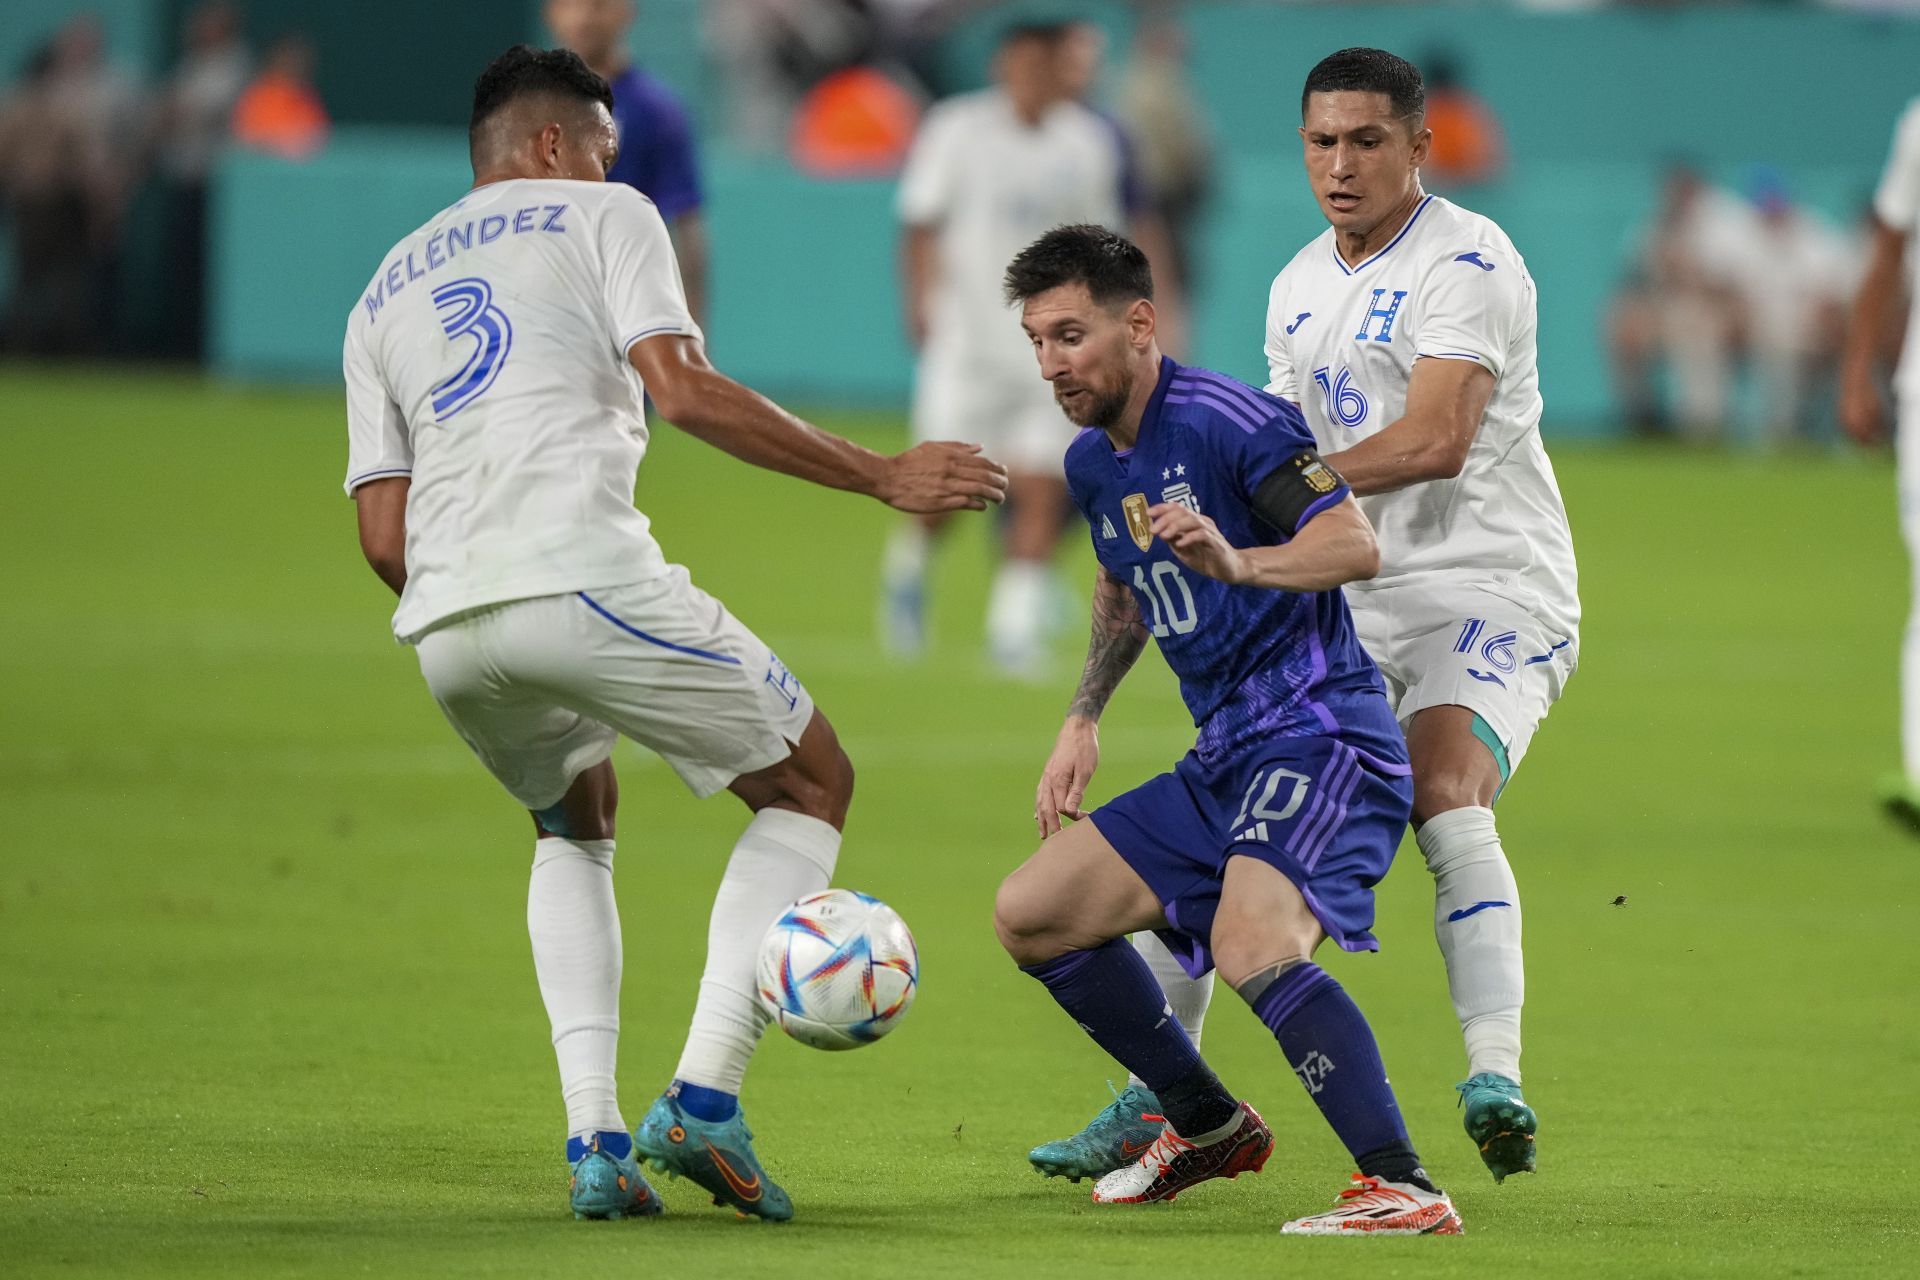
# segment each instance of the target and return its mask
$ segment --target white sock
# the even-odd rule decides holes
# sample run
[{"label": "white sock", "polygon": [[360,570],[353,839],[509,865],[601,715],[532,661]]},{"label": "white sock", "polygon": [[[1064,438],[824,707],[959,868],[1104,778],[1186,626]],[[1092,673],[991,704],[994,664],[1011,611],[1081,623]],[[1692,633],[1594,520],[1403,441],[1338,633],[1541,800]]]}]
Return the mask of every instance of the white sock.
[{"label": "white sock", "polygon": [[1524,985],[1521,906],[1516,883],[1496,831],[1493,810],[1477,806],[1450,810],[1432,817],[1414,833],[1436,885],[1435,932],[1446,966],[1450,991],[1464,1037],[1470,1075],[1491,1071],[1518,1082]]},{"label": "white sock", "polygon": [[[1211,972],[1197,980],[1189,976],[1159,937],[1150,930],[1132,934],[1131,940],[1159,982],[1166,996],[1168,1005],[1197,1048],[1200,1044],[1202,1027],[1214,987],[1214,977]],[[1145,1086],[1138,1077],[1129,1075],[1130,1085]]]},{"label": "white sock", "polygon": [[990,592],[986,624],[989,644],[996,654],[1018,659],[1034,653],[1040,646],[1047,622],[1050,575],[1048,564],[1038,561],[1007,559],[1002,562],[996,573]]},{"label": "white sock", "polygon": [[924,578],[929,564],[932,538],[918,519],[909,519],[896,524],[885,545],[882,563],[883,582],[890,588],[910,586]]},{"label": "white sock", "polygon": [[675,1074],[682,1081],[738,1095],[748,1061],[769,1018],[757,991],[756,968],[760,942],[775,919],[794,900],[828,887],[841,843],[841,834],[825,821],[790,811],[768,808],[756,814],[736,844],[712,907],[705,972],[685,1047]]},{"label": "white sock", "polygon": [[571,1138],[599,1131],[625,1131],[615,1086],[622,962],[621,933],[612,880],[614,840],[578,841],[550,837],[537,840],[528,893],[528,927],[540,990],[550,1021]]}]

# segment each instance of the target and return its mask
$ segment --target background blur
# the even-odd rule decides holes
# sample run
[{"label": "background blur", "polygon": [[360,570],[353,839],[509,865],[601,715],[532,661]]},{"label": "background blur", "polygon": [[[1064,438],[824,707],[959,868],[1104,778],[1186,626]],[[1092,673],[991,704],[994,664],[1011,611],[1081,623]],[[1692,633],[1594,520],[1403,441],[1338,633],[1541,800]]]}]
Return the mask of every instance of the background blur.
[{"label": "background blur", "polygon": [[[836,880],[884,896],[914,927],[926,967],[912,1020],[875,1049],[824,1055],[772,1036],[748,1081],[759,1150],[802,1207],[787,1231],[746,1229],[675,1182],[655,1223],[578,1224],[563,1213],[551,1046],[523,935],[527,820],[453,737],[385,623],[393,601],[355,552],[338,364],[344,320],[385,250],[468,186],[464,125],[476,71],[515,40],[549,42],[536,0],[0,1],[0,783],[0,1276],[561,1276],[1112,1277],[1173,1256],[1193,1275],[1809,1277],[1913,1274],[1920,1081],[1920,859],[1873,803],[1873,779],[1897,759],[1895,668],[1907,596],[1889,460],[1833,444],[1830,357],[1862,251],[1857,219],[1920,74],[1920,15],[1811,5],[983,5],[914,0],[643,0],[628,43],[688,107],[702,180],[710,340],[719,366],[879,448],[900,448],[912,367],[900,302],[893,175],[923,104],[982,84],[995,33],[1015,16],[1080,16],[1089,96],[1123,120],[1193,293],[1191,359],[1258,381],[1268,283],[1323,224],[1306,191],[1294,129],[1306,69],[1339,46],[1384,44],[1427,70],[1438,145],[1428,184],[1501,221],[1538,278],[1545,425],[1581,559],[1582,667],[1499,809],[1527,901],[1527,1096],[1542,1114],[1542,1173],[1494,1187],[1458,1130],[1459,1034],[1432,943],[1433,891],[1414,848],[1380,887],[1381,956],[1321,955],[1370,1015],[1421,1153],[1472,1223],[1468,1237],[1280,1253],[1273,1223],[1324,1204],[1347,1165],[1258,1023],[1217,1001],[1207,1055],[1285,1134],[1285,1159],[1156,1214],[1116,1217],[1028,1171],[1023,1152],[1104,1105],[1111,1066],[992,941],[994,886],[1032,847],[1033,784],[1080,666],[1085,622],[1070,619],[1043,687],[1008,681],[981,661],[993,522],[968,518],[948,536],[924,662],[888,661],[869,613],[892,512],[747,467],[675,430],[654,432],[638,495],[668,553],[772,642],[832,717],[862,779]],[[621,1076],[629,1117],[668,1079],[697,987],[708,902],[741,818],[728,800],[694,803],[655,756],[622,747],[621,897],[627,942]],[[1150,652],[1105,715],[1095,803],[1166,767],[1192,738],[1173,680]],[[1062,556],[1070,584],[1092,580],[1091,546],[1076,535]]]},{"label": "background blur", "polygon": [[[1424,5],[1247,3],[1002,5],[960,0],[643,0],[629,39],[638,64],[678,93],[694,120],[711,248],[710,343],[724,369],[777,395],[842,405],[903,406],[912,375],[895,280],[893,172],[921,104],[983,83],[994,33],[1015,17],[1084,17],[1105,38],[1090,97],[1122,118],[1187,261],[1193,311],[1188,358],[1259,382],[1264,295],[1274,272],[1322,226],[1298,168],[1297,91],[1307,67],[1334,47],[1377,43],[1415,59],[1437,87],[1438,152],[1428,185],[1496,219],[1515,239],[1539,284],[1546,420],[1552,433],[1674,432],[1743,442],[1832,441],[1830,372],[1839,314],[1864,259],[1861,219],[1899,107],[1920,85],[1920,6],[1905,4],[1603,5],[1572,0]],[[9,354],[201,361],[226,379],[334,380],[343,319],[380,254],[468,182],[463,130],[472,77],[490,56],[519,39],[549,44],[537,0],[468,0],[456,21],[425,0],[258,0],[234,5],[168,0],[13,0],[0,30],[0,238],[0,343]]]}]

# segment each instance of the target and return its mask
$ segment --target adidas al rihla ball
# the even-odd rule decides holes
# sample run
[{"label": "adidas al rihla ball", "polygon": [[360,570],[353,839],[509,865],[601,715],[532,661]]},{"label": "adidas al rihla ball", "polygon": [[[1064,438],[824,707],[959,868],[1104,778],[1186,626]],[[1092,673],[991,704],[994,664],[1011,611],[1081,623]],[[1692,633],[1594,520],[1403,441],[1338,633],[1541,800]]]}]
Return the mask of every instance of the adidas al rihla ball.
[{"label": "adidas al rihla ball", "polygon": [[914,1001],[918,976],[917,949],[907,925],[893,909],[872,896],[845,889],[830,889],[795,901],[771,926],[762,942],[758,964],[759,991],[778,1024],[792,1037],[816,1049],[847,1050],[874,1042],[896,1026]]}]

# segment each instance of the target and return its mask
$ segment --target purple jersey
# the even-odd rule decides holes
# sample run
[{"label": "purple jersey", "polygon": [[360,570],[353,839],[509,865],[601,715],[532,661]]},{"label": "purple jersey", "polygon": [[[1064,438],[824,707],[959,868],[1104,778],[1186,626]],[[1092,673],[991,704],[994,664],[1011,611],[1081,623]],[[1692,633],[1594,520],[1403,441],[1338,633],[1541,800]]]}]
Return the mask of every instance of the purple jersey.
[{"label": "purple jersey", "polygon": [[667,222],[699,209],[702,199],[689,122],[682,106],[665,85],[632,65],[609,81],[614,100],[613,116],[619,140],[619,154],[607,180],[630,185],[651,199]]},{"label": "purple jersey", "polygon": [[[1379,774],[1406,776],[1407,751],[1376,667],[1361,647],[1341,592],[1296,593],[1229,585],[1187,569],[1148,528],[1147,508],[1160,502],[1179,503],[1211,518],[1229,542],[1240,547],[1283,544],[1298,530],[1274,528],[1250,506],[1261,483],[1315,445],[1297,407],[1223,375],[1164,360],[1133,449],[1116,453],[1101,429],[1083,430],[1067,450],[1066,473],[1073,500],[1089,523],[1097,559],[1110,575],[1131,587],[1141,614],[1181,684],[1182,695],[1199,731],[1195,754],[1208,766],[1275,738],[1336,738]],[[1301,514],[1299,525],[1350,495],[1338,482]]]}]

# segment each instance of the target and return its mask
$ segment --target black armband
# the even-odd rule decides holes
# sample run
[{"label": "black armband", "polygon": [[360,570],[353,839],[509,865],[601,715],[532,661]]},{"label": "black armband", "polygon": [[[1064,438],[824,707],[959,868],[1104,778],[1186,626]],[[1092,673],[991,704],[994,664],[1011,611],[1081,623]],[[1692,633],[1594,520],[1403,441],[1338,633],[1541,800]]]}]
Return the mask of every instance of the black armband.
[{"label": "black armband", "polygon": [[1250,507],[1256,515],[1287,536],[1293,536],[1306,516],[1345,485],[1345,481],[1323,461],[1314,449],[1304,450],[1269,474],[1253,493]]}]

